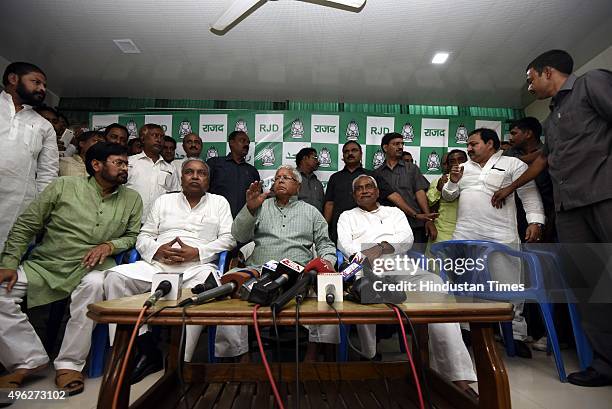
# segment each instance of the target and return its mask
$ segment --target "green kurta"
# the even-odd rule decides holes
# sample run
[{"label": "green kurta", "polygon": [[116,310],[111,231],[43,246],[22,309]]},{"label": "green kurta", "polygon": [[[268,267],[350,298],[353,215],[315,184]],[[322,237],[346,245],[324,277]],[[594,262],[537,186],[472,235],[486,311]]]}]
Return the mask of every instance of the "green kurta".
[{"label": "green kurta", "polygon": [[[89,250],[109,240],[114,246],[114,254],[118,253],[134,246],[140,229],[142,210],[142,200],[137,192],[120,185],[117,190],[103,199],[100,186],[93,177],[68,176],[56,179],[34,200],[13,225],[0,258],[0,268],[17,269],[28,246],[39,232],[44,231],[42,242],[36,246],[27,259],[22,265],[28,279],[28,306],[32,307],[46,304],[67,297],[77,286],[88,271],[80,262]],[[115,265],[113,258],[109,257],[95,270],[106,270]]]}]

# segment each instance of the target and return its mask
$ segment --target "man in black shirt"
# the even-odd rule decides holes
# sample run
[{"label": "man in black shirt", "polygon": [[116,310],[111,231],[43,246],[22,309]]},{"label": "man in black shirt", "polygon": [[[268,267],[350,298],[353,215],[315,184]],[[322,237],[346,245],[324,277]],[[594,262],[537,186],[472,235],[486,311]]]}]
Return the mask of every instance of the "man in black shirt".
[{"label": "man in black shirt", "polygon": [[229,136],[230,154],[224,157],[216,157],[210,158],[207,162],[210,169],[210,184],[209,193],[218,194],[226,198],[230,205],[232,216],[234,219],[246,202],[246,192],[252,182],[261,180],[259,174],[256,168],[244,161],[249,151],[250,140],[247,134],[241,131],[233,131]]},{"label": "man in black shirt", "polygon": [[553,183],[557,231],[564,253],[575,267],[577,274],[569,279],[575,290],[583,290],[586,283],[586,291],[576,292],[584,330],[594,350],[594,358],[590,368],[567,376],[570,383],[582,386],[599,386],[612,385],[612,305],[606,297],[612,284],[609,271],[612,236],[612,141],[612,72],[598,69],[589,71],[579,77],[572,74],[573,60],[567,52],[560,50],[551,50],[539,56],[526,67],[528,90],[539,99],[551,98],[549,115],[544,123],[545,144],[526,172],[509,186],[497,192],[492,199],[493,206],[502,206],[505,198],[515,190],[537,176],[547,167]]},{"label": "man in black shirt", "polygon": [[342,150],[345,166],[342,170],[332,174],[328,182],[325,195],[324,216],[328,223],[329,227],[329,234],[332,241],[337,242],[337,232],[336,228],[338,219],[342,212],[352,209],[357,206],[354,200],[352,192],[352,182],[358,176],[364,174],[375,177],[378,185],[380,198],[385,199],[401,209],[404,213],[410,217],[424,220],[435,217],[435,214],[422,214],[408,205],[398,193],[394,191],[384,179],[376,176],[373,172],[362,167],[362,147],[356,141],[349,141],[343,145]]}]

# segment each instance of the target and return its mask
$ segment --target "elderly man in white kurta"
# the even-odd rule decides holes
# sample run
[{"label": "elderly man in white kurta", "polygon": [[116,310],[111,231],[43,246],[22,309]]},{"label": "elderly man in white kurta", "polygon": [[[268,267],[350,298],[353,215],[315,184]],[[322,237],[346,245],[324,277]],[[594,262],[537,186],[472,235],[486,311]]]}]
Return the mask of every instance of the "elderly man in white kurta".
[{"label": "elderly man in white kurta", "polygon": [[[150,291],[153,275],[159,272],[183,272],[183,286],[190,287],[204,283],[211,273],[219,285],[220,274],[215,263],[218,253],[232,249],[237,244],[231,234],[232,218],[229,204],[223,196],[207,193],[209,183],[208,174],[209,168],[204,161],[198,158],[191,158],[183,163],[181,180],[183,192],[177,193],[170,193],[160,196],[154,203],[137,239],[136,248],[143,259],[133,264],[120,265],[108,271],[105,280],[104,286],[107,299],[114,299]],[[190,359],[201,330],[201,326],[188,326],[187,333],[186,360]]]},{"label": "elderly man in white kurta", "polygon": [[[449,201],[459,198],[457,220],[453,240],[481,240],[499,242],[518,250],[521,241],[518,235],[516,209],[514,194],[508,197],[503,208],[496,208],[491,205],[491,199],[497,190],[508,186],[525,172],[527,165],[517,158],[502,156],[499,139],[495,131],[484,128],[474,130],[469,135],[467,152],[470,160],[460,166],[454,166],[450,172],[450,176],[441,193],[443,199]],[[533,180],[517,190],[524,207],[528,224],[525,241],[536,242],[540,240],[545,217],[541,197]],[[522,274],[520,260],[493,253],[489,261],[492,279],[505,283],[522,283]],[[527,323],[522,315],[523,301],[513,300],[514,307],[513,333],[517,346],[517,355],[530,358],[529,349],[523,344],[527,336]]]},{"label": "elderly man in white kurta", "polygon": [[12,63],[6,68],[3,78],[4,91],[0,92],[0,151],[3,155],[0,165],[0,252],[4,246],[5,241],[11,228],[18,217],[39,193],[58,176],[59,163],[59,157],[55,131],[50,123],[32,109],[32,105],[38,105],[45,99],[46,75],[37,67],[28,63]]},{"label": "elderly man in white kurta", "polygon": [[[340,216],[337,227],[338,235],[338,248],[348,257],[357,253],[364,255],[371,262],[378,259],[393,258],[397,255],[405,254],[412,246],[414,238],[409,224],[403,212],[397,208],[382,206],[377,202],[379,194],[376,179],[367,175],[362,175],[353,180],[353,196],[358,207],[344,212]],[[459,324],[446,323],[444,324],[429,324],[431,360],[431,368],[456,384],[462,389],[475,394],[469,387],[469,383],[477,380],[469,354],[462,340]],[[403,281],[416,283],[427,281],[433,284],[442,284],[441,277],[421,269],[402,272],[397,268],[384,273],[402,274],[397,276]],[[369,357],[374,357],[376,350],[376,336],[375,325],[358,325],[358,331],[362,352]],[[379,263],[374,262],[374,267]],[[374,269],[374,275],[378,272]]]}]

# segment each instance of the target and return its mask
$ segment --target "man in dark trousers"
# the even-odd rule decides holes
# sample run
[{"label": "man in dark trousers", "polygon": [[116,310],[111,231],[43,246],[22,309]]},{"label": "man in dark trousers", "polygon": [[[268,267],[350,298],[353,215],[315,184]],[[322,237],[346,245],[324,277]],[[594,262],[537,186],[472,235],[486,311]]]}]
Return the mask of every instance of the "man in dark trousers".
[{"label": "man in dark trousers", "polygon": [[612,304],[600,294],[607,294],[612,284],[609,268],[610,246],[612,242],[612,139],[612,72],[598,69],[589,71],[580,77],[572,74],[573,60],[567,52],[560,50],[551,50],[539,56],[528,65],[526,70],[528,90],[539,99],[552,98],[550,102],[550,113],[544,123],[545,144],[525,173],[508,187],[500,190],[492,198],[493,206],[501,206],[505,198],[514,190],[535,177],[547,167],[553,182],[557,232],[567,258],[575,267],[574,271],[587,289],[583,294],[577,292],[583,327],[594,350],[594,359],[590,367],[583,371],[572,373],[567,377],[570,383],[582,386],[603,386],[612,384]]}]

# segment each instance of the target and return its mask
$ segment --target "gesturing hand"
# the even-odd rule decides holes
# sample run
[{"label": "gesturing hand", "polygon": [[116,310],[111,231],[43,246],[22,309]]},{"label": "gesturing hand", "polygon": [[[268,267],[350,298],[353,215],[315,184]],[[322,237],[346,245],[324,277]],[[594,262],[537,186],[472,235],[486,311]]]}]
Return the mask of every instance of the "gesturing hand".
[{"label": "gesturing hand", "polygon": [[268,196],[268,193],[262,193],[262,181],[257,181],[252,183],[251,183],[249,187],[246,192],[246,204],[249,211],[254,214],[256,210],[260,207]]},{"label": "gesturing hand", "polygon": [[450,179],[453,183],[458,183],[461,178],[462,178],[464,170],[463,166],[455,165],[453,165],[451,169],[449,177]]}]

